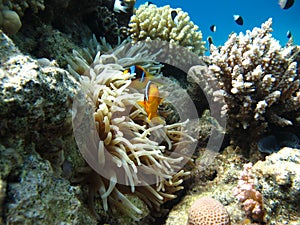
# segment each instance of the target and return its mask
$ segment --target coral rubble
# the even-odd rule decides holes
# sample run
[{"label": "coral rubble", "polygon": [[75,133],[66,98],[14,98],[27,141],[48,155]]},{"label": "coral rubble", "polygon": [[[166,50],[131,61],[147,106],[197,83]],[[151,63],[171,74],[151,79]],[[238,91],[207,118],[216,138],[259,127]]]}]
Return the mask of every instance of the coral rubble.
[{"label": "coral rubble", "polygon": [[[146,3],[142,5],[137,9],[135,13],[131,18],[129,25],[130,29],[131,39],[136,42],[149,39],[153,40],[155,39],[168,41],[170,44],[182,46],[199,55],[203,55],[205,50],[204,43],[206,43],[202,41],[202,35],[201,31],[198,31],[198,26],[194,25],[194,23],[190,21],[190,19],[187,13],[182,11],[180,8],[176,9],[172,9],[169,5],[162,7],[158,7],[153,4]],[[178,23],[173,21],[171,14],[172,10],[177,13],[176,20],[177,18]]]},{"label": "coral rubble", "polygon": [[247,31],[246,34],[231,34],[227,42],[219,48],[211,45],[211,53],[210,57],[211,63],[209,69],[218,79],[221,90],[214,93],[217,101],[218,96],[223,96],[227,104],[222,113],[228,118],[228,131],[235,143],[242,145],[247,149],[250,143],[246,140],[255,140],[257,136],[266,131],[268,126],[272,124],[276,126],[282,127],[294,124],[295,114],[299,115],[300,99],[299,85],[300,79],[296,69],[297,65],[294,59],[296,46],[281,47],[278,41],[273,38],[271,34],[272,19],[270,19],[262,24],[261,28],[255,28],[251,31]]}]

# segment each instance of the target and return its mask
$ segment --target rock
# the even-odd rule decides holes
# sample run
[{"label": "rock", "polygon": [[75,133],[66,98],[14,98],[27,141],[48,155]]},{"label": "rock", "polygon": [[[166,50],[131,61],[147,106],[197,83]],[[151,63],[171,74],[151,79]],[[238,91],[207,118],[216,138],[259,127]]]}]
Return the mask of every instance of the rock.
[{"label": "rock", "polygon": [[72,187],[68,181],[54,176],[50,163],[44,160],[37,155],[33,154],[25,159],[22,167],[22,171],[17,181],[8,183],[7,198],[5,206],[6,211],[5,215],[6,223],[9,224],[70,224],[97,224],[95,219],[90,214],[88,210],[81,203],[77,196],[80,192],[80,187]]},{"label": "rock", "polygon": [[0,105],[1,109],[0,114],[0,201],[1,205],[0,212],[0,223],[11,224],[97,224],[96,218],[92,216],[86,206],[81,203],[81,189],[77,186],[72,186],[69,181],[61,177],[61,168],[65,158],[72,162],[75,169],[78,163],[85,164],[77,148],[73,137],[71,117],[72,100],[79,87],[77,81],[66,71],[55,66],[53,62],[41,62],[21,53],[11,40],[0,30]]},{"label": "rock", "polygon": [[52,162],[52,166],[60,167],[64,159],[63,149],[68,149],[76,144],[73,138],[71,116],[72,100],[77,92],[79,85],[75,79],[66,71],[55,66],[55,63],[46,64],[42,64],[38,61],[22,54],[13,43],[2,31],[0,34],[0,62],[2,66],[0,70],[0,102],[1,110],[0,115],[1,119],[0,126],[0,136],[5,146],[9,146],[16,141],[16,138],[21,139],[29,143],[34,143],[40,154]]},{"label": "rock", "polygon": [[291,223],[300,224],[299,216],[300,208],[299,204],[300,200],[300,150],[286,147],[281,149],[278,153],[274,153],[266,157],[265,161],[258,161],[253,167],[253,172],[256,176],[257,180],[257,185],[261,191],[263,198],[264,209],[266,210],[266,218],[269,224],[293,224]]}]

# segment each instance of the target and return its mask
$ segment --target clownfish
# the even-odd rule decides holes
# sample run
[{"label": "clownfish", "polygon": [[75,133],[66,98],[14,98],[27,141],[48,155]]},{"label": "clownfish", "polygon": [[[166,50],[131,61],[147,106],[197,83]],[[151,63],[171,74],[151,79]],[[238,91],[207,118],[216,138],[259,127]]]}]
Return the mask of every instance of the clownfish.
[{"label": "clownfish", "polygon": [[129,73],[131,74],[135,74],[135,79],[133,79],[131,84],[130,86],[136,89],[140,90],[145,88],[148,82],[154,78],[154,76],[148,72],[142,67],[138,65],[132,65],[134,66],[130,66],[129,69],[126,70],[122,73],[125,74]]},{"label": "clownfish", "polygon": [[145,89],[144,97],[144,101],[139,101],[138,104],[144,108],[148,116],[148,118],[151,122],[152,119],[157,117],[160,118],[157,114],[158,108],[160,104],[163,100],[164,99],[160,97],[159,91],[157,85],[150,81],[148,81],[148,82]]}]

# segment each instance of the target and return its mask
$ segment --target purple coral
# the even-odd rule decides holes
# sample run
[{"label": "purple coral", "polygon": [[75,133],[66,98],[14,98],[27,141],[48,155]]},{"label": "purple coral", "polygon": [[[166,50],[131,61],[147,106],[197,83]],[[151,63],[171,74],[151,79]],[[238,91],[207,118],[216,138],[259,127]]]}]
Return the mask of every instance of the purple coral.
[{"label": "purple coral", "polygon": [[233,189],[233,193],[243,205],[243,208],[248,216],[257,221],[263,221],[264,215],[262,196],[260,192],[255,189],[255,180],[253,175],[251,171],[252,167],[252,163],[249,163],[244,165],[244,169],[240,174],[238,185]]}]

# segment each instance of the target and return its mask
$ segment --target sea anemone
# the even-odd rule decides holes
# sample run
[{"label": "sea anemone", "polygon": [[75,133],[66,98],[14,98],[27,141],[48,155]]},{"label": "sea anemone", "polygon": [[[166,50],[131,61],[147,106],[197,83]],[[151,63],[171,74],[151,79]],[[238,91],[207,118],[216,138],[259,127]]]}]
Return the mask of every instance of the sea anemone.
[{"label": "sea anemone", "polygon": [[88,65],[84,58],[76,55],[72,65],[79,65],[71,72],[80,79],[83,91],[74,102],[73,113],[73,124],[76,141],[81,152],[88,163],[94,170],[93,182],[97,187],[95,191],[100,192],[104,210],[108,210],[111,205],[118,206],[122,204],[126,207],[118,207],[134,219],[138,220],[141,213],[139,209],[133,206],[124,194],[132,193],[142,199],[149,206],[159,210],[161,204],[168,200],[176,197],[175,193],[182,189],[183,178],[189,174],[183,166],[190,160],[188,156],[193,152],[195,145],[195,140],[187,130],[189,120],[181,121],[171,124],[161,123],[157,124],[147,118],[147,112],[136,103],[144,98],[143,94],[130,87],[134,75],[127,73],[123,73],[125,67],[141,62],[152,71],[159,70],[154,60],[155,56],[143,51],[144,46],[140,44],[129,48],[123,44],[111,54],[97,54],[92,64]]}]

